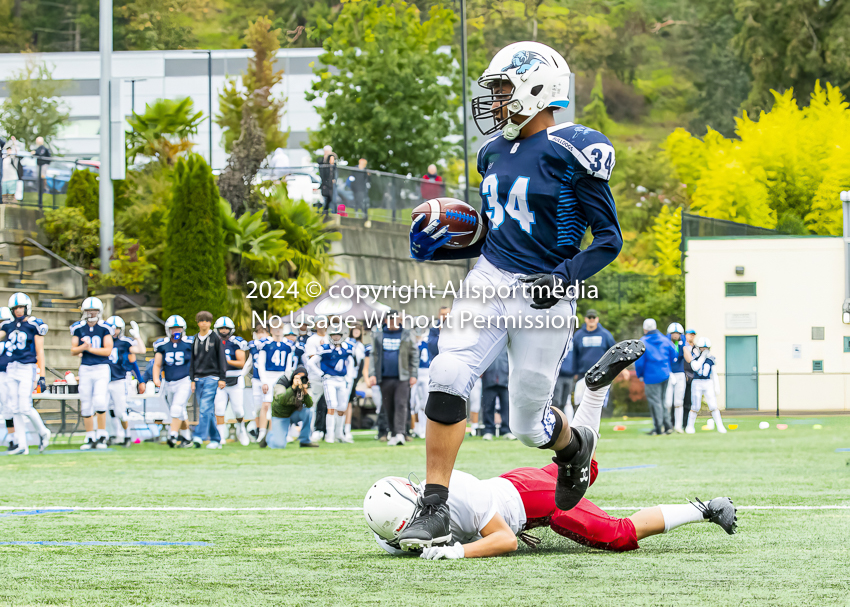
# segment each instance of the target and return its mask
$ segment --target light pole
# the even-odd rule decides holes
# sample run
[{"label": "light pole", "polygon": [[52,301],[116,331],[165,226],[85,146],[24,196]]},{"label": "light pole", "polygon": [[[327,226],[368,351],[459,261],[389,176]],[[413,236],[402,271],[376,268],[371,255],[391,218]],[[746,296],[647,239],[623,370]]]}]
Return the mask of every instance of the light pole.
[{"label": "light pole", "polygon": [[99,175],[100,269],[103,274],[110,272],[110,259],[112,254],[114,225],[113,212],[113,188],[111,176],[111,157],[110,137],[111,131],[110,108],[111,60],[113,42],[112,37],[113,0],[99,0],[99,37],[100,71],[99,91],[100,95],[100,160]]},{"label": "light pole", "polygon": [[208,106],[209,136],[208,140],[209,152],[209,164],[211,169],[213,166],[213,139],[212,92],[212,50],[205,50],[203,51],[193,51],[194,54],[207,54],[208,66]]},{"label": "light pole", "polygon": [[135,83],[148,80],[145,77],[140,79],[130,79],[131,85],[131,114],[135,114]]},{"label": "light pole", "polygon": [[467,78],[467,45],[466,22],[466,0],[460,0],[461,28],[461,59],[462,77],[463,129],[463,139],[464,173],[465,177],[464,190],[464,200],[468,205],[469,201],[469,164],[468,153],[469,149],[468,130]]}]

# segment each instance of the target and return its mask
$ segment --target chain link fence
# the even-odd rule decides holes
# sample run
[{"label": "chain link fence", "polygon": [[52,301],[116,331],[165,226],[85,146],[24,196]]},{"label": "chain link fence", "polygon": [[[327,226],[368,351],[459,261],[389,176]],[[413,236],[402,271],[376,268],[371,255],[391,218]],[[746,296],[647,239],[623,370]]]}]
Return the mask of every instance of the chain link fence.
[{"label": "chain link fence", "polygon": [[74,171],[79,170],[98,171],[99,161],[70,159],[55,156],[51,157],[39,157],[27,152],[13,152],[7,149],[2,152],[2,203],[7,204],[15,204],[46,209],[53,209],[64,206],[68,183]]}]

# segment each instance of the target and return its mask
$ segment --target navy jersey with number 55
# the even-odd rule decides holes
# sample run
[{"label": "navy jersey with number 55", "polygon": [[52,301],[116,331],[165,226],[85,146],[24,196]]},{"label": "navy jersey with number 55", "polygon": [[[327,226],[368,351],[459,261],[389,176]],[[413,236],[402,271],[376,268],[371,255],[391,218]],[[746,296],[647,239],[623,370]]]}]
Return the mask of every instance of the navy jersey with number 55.
[{"label": "navy jersey with number 55", "polygon": [[191,361],[193,337],[183,335],[179,341],[175,341],[166,337],[158,339],[153,346],[155,353],[162,354],[162,367],[165,380],[169,382],[174,382],[189,376],[190,365]]},{"label": "navy jersey with number 55", "polygon": [[[614,260],[622,247],[622,238],[613,197],[608,184],[615,162],[614,148],[604,135],[588,127],[568,123],[554,126],[522,139],[508,140],[499,135],[486,141],[478,153],[477,168],[483,179],[480,188],[483,218],[489,229],[479,252],[495,266],[508,272],[520,274],[546,273],[556,274],[571,284],[589,278]],[[479,251],[438,249],[434,260],[476,256]],[[583,252],[580,248],[582,239],[589,226],[594,240]]]}]

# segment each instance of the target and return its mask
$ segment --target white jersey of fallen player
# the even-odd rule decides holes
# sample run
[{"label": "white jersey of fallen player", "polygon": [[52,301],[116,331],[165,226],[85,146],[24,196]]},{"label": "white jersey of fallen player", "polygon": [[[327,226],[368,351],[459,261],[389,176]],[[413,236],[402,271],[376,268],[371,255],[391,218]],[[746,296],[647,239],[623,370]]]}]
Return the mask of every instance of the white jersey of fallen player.
[{"label": "white jersey of fallen player", "polygon": [[[450,476],[448,505],[450,510],[450,524],[453,540],[465,544],[473,542],[482,538],[481,532],[492,520],[499,513],[514,533],[519,535],[526,522],[525,510],[520,494],[511,482],[506,479],[499,477],[481,480],[470,474],[455,469]],[[377,543],[389,553],[395,555],[407,555],[411,554],[394,548],[375,535]],[[420,492],[424,491],[424,482],[420,486]]]}]

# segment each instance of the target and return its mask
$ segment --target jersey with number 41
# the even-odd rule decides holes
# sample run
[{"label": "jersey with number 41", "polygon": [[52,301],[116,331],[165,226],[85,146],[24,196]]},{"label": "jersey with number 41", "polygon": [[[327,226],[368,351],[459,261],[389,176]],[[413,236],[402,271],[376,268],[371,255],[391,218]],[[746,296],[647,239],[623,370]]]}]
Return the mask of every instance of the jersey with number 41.
[{"label": "jersey with number 41", "polygon": [[[520,274],[553,273],[570,283],[587,279],[615,259],[623,243],[614,202],[608,183],[615,163],[614,148],[604,135],[588,127],[567,123],[554,126],[522,139],[508,140],[499,135],[485,142],[478,154],[477,168],[483,179],[480,188],[483,215],[489,229],[480,253],[495,266],[508,272]],[[593,242],[584,252],[579,248],[587,227],[593,233]]]}]

